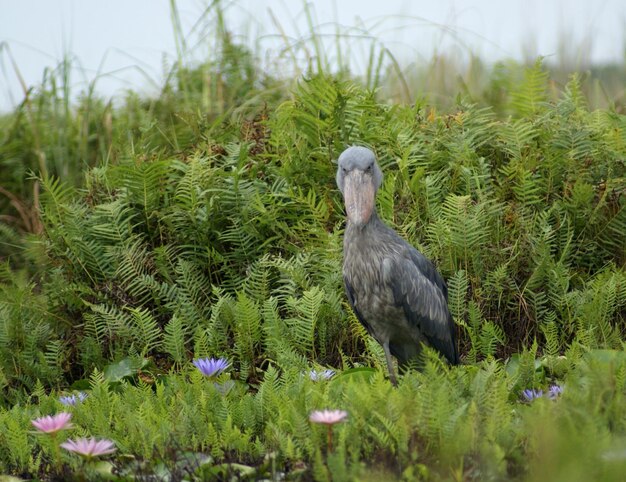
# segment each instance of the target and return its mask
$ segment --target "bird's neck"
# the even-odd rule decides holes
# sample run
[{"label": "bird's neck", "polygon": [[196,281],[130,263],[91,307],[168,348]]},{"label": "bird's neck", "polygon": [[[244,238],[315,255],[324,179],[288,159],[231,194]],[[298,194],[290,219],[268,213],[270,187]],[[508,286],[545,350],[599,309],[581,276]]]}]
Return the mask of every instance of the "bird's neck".
[{"label": "bird's neck", "polygon": [[346,226],[344,233],[343,245],[344,263],[344,270],[351,271],[354,276],[360,275],[352,271],[354,267],[360,265],[365,259],[372,262],[365,263],[370,268],[380,263],[372,261],[378,256],[385,250],[385,236],[386,230],[383,223],[379,218],[374,209],[367,223],[359,225],[348,220]]},{"label": "bird's neck", "polygon": [[357,235],[366,236],[370,230],[383,222],[380,219],[377,214],[376,208],[374,208],[369,219],[366,223],[359,225],[355,224],[348,220],[346,228],[348,230],[354,231]]}]

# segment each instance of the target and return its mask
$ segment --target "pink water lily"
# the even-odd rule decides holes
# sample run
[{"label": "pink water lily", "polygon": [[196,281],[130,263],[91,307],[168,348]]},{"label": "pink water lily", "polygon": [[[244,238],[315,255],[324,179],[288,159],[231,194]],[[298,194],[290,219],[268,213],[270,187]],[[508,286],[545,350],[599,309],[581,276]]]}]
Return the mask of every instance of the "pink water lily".
[{"label": "pink water lily", "polygon": [[117,450],[114,445],[114,442],[106,439],[98,440],[94,438],[79,438],[75,440],[69,440],[59,445],[69,451],[71,451],[83,456],[89,458],[112,453]]},{"label": "pink water lily", "polygon": [[323,410],[319,411],[314,411],[310,413],[309,419],[311,422],[329,425],[333,425],[337,423],[345,421],[348,415],[346,411],[340,410]]},{"label": "pink water lily", "polygon": [[332,441],[333,435],[332,431],[333,425],[345,421],[349,414],[343,410],[318,410],[310,413],[309,420],[314,423],[323,424],[327,426],[327,448],[328,452],[332,452]]},{"label": "pink water lily", "polygon": [[62,412],[52,416],[41,417],[31,421],[32,425],[36,427],[39,431],[50,434],[56,434],[58,431],[72,428],[73,426],[70,422],[72,415],[71,413]]}]

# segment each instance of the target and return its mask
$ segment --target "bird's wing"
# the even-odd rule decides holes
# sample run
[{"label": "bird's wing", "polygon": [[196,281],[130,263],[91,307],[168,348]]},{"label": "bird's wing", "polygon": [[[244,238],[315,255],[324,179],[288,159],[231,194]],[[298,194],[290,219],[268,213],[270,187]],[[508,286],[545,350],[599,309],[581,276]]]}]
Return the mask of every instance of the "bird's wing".
[{"label": "bird's wing", "polygon": [[356,307],[356,302],[354,290],[347,277],[344,274],[344,283],[347,296],[352,309],[360,323],[365,327],[369,334],[373,334],[370,327]]},{"label": "bird's wing", "polygon": [[383,277],[386,284],[391,288],[396,304],[402,307],[406,316],[410,323],[417,327],[430,344],[441,353],[452,363],[458,363],[458,354],[455,338],[455,327],[447,306],[447,288],[443,280],[430,261],[412,247],[397,256],[386,257],[383,261]]}]

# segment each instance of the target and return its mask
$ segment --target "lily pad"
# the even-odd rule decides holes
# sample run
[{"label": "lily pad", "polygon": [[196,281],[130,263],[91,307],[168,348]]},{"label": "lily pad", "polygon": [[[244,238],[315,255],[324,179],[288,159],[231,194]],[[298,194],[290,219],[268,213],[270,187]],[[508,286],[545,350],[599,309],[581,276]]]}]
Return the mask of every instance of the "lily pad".
[{"label": "lily pad", "polygon": [[134,358],[127,357],[115,363],[110,364],[105,367],[103,372],[106,380],[112,383],[119,382],[126,378],[133,377],[137,375],[139,371],[147,365],[148,360],[144,359]]}]

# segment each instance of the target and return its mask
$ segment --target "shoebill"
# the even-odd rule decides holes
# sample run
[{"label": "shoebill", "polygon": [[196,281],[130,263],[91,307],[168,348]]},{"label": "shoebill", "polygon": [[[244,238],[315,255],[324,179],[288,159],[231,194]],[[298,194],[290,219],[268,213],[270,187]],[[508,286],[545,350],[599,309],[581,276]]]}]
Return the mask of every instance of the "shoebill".
[{"label": "shoebill", "polygon": [[376,193],[382,182],[383,175],[373,152],[365,147],[353,146],[344,151],[338,159],[337,184],[343,195],[347,219],[344,236],[344,252],[343,275],[347,297],[356,316],[366,329],[383,347],[391,381],[395,386],[397,382],[392,357],[396,357],[401,369],[418,358],[424,344],[434,348],[451,364],[459,364],[459,358],[455,336],[455,327],[447,305],[447,287],[442,277],[428,259],[379,219],[375,205]]}]

